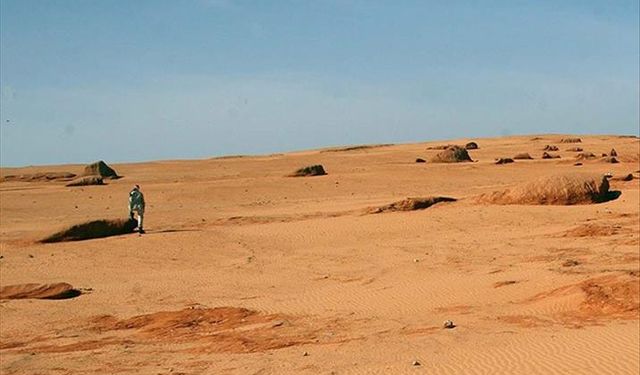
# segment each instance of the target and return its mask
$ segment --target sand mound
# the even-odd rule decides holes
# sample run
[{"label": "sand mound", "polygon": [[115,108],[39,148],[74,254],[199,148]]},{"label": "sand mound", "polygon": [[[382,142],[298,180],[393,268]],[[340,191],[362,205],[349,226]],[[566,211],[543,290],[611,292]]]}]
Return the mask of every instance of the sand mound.
[{"label": "sand mound", "polygon": [[582,142],[580,138],[564,138],[560,140],[560,143],[580,143]]},{"label": "sand mound", "polygon": [[640,293],[638,280],[634,277],[622,277],[611,275],[586,280],[579,283],[560,287],[547,292],[540,293],[526,300],[525,303],[533,303],[553,299],[560,299],[577,294],[581,294],[583,298],[579,305],[559,313],[559,319],[566,322],[581,323],[593,322],[603,318],[638,319],[638,313],[640,309],[639,297]]},{"label": "sand mound", "polygon": [[497,164],[505,164],[512,163],[515,161],[511,158],[500,158],[494,163]]},{"label": "sand mound", "polygon": [[142,340],[148,342],[180,342],[207,344],[197,351],[217,353],[225,352],[232,353],[250,353],[276,349],[313,342],[318,333],[311,330],[301,330],[297,325],[297,321],[291,317],[277,314],[266,315],[249,309],[233,307],[219,307],[215,308],[191,308],[175,311],[162,311],[120,320],[112,316],[99,316],[92,319],[92,330],[100,332],[111,331],[120,331],[136,341]]},{"label": "sand mound", "polygon": [[321,151],[319,151],[323,153],[330,152],[340,152],[353,151],[368,150],[392,146],[395,144],[375,144],[371,145],[359,145],[349,146],[335,147],[329,148]]},{"label": "sand mound", "polygon": [[468,162],[472,161],[466,149],[459,146],[452,146],[439,153],[430,160],[435,163],[447,163],[464,162]]},{"label": "sand mound", "polygon": [[530,160],[534,159],[529,155],[531,154],[525,153],[518,153],[520,154],[516,154],[513,158],[515,160]]},{"label": "sand mound", "polygon": [[412,211],[424,209],[428,208],[438,203],[443,202],[453,202],[457,200],[455,198],[445,197],[426,197],[424,198],[410,198],[379,207],[369,209],[367,212],[373,214],[389,212],[408,211]]},{"label": "sand mound", "polygon": [[288,176],[293,177],[316,176],[326,175],[327,174],[325,170],[322,165],[311,165],[313,166],[309,166],[301,168],[296,171],[290,175]]},{"label": "sand mound", "polygon": [[77,176],[73,173],[65,172],[43,172],[41,173],[28,174],[18,175],[8,175],[0,177],[0,182],[8,182],[12,181],[25,182],[56,181],[68,181]]},{"label": "sand mound", "polygon": [[542,159],[556,159],[561,158],[560,155],[550,154],[546,152],[545,151],[542,155]]},{"label": "sand mound", "polygon": [[[312,321],[281,314],[265,314],[244,308],[230,307],[208,308],[197,304],[184,310],[155,312],[124,319],[119,319],[110,315],[102,315],[89,318],[88,324],[69,326],[66,330],[81,340],[69,343],[60,342],[59,337],[40,337],[36,340],[10,342],[3,347],[16,348],[18,353],[67,353],[100,349],[109,346],[141,346],[185,344],[174,349],[184,355],[194,355],[214,353],[256,353],[298,345],[318,343],[345,342],[346,338],[338,332],[342,327],[336,320],[328,321]],[[336,333],[327,336],[328,330]]]},{"label": "sand mound", "polygon": [[86,176],[74,180],[65,185],[71,187],[81,186],[98,185],[104,185],[103,178],[99,176]]},{"label": "sand mound", "polygon": [[617,198],[621,192],[609,191],[609,183],[605,176],[600,176],[577,174],[567,174],[547,177],[509,189],[482,195],[477,199],[481,202],[497,204],[547,205],[565,205],[599,203]]},{"label": "sand mound", "polygon": [[425,149],[429,150],[445,150],[454,147],[460,147],[460,146],[449,144],[445,145],[442,145],[430,146]]},{"label": "sand mound", "polygon": [[580,152],[580,153],[576,155],[576,159],[581,160],[595,159],[596,157],[596,155],[590,152]]},{"label": "sand mound", "polygon": [[573,147],[566,149],[566,151],[573,152],[582,152],[583,150],[583,148],[579,147]]},{"label": "sand mound", "polygon": [[610,236],[618,234],[620,232],[619,228],[612,226],[607,226],[589,223],[568,230],[562,234],[562,237],[589,237]]},{"label": "sand mound", "polygon": [[465,145],[465,149],[469,150],[478,149],[478,144],[475,142],[470,142]]},{"label": "sand mound", "polygon": [[557,151],[560,149],[557,146],[553,145],[546,145],[543,149],[543,151]]},{"label": "sand mound", "polygon": [[535,309],[536,304],[546,312],[552,305],[552,312],[548,315],[515,315],[498,317],[501,321],[526,327],[547,326],[555,324],[560,324],[577,328],[593,324],[600,325],[605,321],[614,319],[629,320],[637,320],[640,309],[638,275],[629,274],[627,275],[610,275],[593,278],[581,282],[563,286],[537,294],[521,302],[522,304],[529,305],[528,309]]},{"label": "sand mound", "polygon": [[[136,316],[128,319],[118,320],[112,317],[104,316],[94,318],[95,328],[102,331],[136,329],[140,330],[152,336],[170,336],[174,330],[189,330],[191,324],[183,324],[186,322],[193,322],[197,328],[203,328],[208,325],[215,326],[218,330],[235,328],[252,319],[254,324],[259,314],[255,311],[243,308],[223,307],[210,309],[208,308],[201,308],[185,309],[177,311],[164,311]],[[175,333],[179,336],[179,331]]]},{"label": "sand mound", "polygon": [[32,283],[24,284],[10,285],[0,288],[0,299],[65,299],[77,297],[82,293],[78,290],[74,289],[72,285],[65,283],[39,284]]},{"label": "sand mound", "polygon": [[65,230],[56,233],[42,240],[41,243],[49,243],[85,240],[132,233],[137,226],[137,221],[128,219],[126,220],[97,220],[75,225]]},{"label": "sand mound", "polygon": [[640,294],[638,280],[623,280],[606,277],[598,279],[594,279],[583,281],[580,285],[582,291],[585,295],[585,299],[580,306],[580,310],[590,315],[603,316],[613,316],[628,317],[632,319],[637,319],[640,308],[639,296]]},{"label": "sand mound", "polygon": [[115,179],[119,178],[115,170],[110,167],[103,161],[98,161],[85,166],[83,174],[85,176],[99,176],[105,178]]}]

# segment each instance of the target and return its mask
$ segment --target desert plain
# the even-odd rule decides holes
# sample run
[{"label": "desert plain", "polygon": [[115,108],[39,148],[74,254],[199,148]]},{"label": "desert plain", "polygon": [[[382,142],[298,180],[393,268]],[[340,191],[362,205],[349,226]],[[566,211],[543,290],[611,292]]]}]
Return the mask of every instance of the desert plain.
[{"label": "desert plain", "polygon": [[[338,147],[279,154],[121,164],[110,164],[122,178],[105,181],[105,185],[69,187],[62,181],[9,179],[5,176],[82,171],[83,164],[0,169],[0,286],[6,290],[25,284],[69,283],[80,294],[65,299],[7,298],[0,300],[0,374],[626,374],[640,372],[639,286],[640,282],[640,140],[635,136],[554,134],[432,141],[409,144]],[[555,175],[606,175],[615,199],[574,204],[501,204],[480,198],[534,181],[554,181]],[[146,198],[145,232],[80,241],[40,244],[41,239],[72,225],[93,220],[126,218],[128,191],[138,183]],[[473,162],[433,163],[432,158],[447,144],[464,145],[473,140],[480,147],[467,150]],[[420,196],[454,198],[425,207],[389,204]],[[322,164],[327,175],[307,177],[289,177],[298,167]],[[534,159],[496,165],[497,158],[510,158],[519,153],[529,153]],[[558,146],[557,158],[541,159],[546,145]],[[604,156],[615,148],[617,164]],[[594,155],[580,158],[575,146]],[[579,138],[580,142],[562,143],[569,138]],[[443,327],[449,319],[456,327]]]}]

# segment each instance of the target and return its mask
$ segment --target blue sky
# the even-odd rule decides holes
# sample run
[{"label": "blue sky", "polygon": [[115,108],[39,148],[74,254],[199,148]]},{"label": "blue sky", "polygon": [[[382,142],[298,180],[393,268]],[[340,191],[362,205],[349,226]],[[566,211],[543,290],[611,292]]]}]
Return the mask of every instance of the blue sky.
[{"label": "blue sky", "polygon": [[217,155],[266,153],[345,144],[409,142],[438,139],[536,133],[592,133],[639,134],[639,1],[393,1],[327,0],[310,1],[158,0],[0,0],[0,165],[7,166],[88,162],[101,159],[111,162],[208,157]]}]

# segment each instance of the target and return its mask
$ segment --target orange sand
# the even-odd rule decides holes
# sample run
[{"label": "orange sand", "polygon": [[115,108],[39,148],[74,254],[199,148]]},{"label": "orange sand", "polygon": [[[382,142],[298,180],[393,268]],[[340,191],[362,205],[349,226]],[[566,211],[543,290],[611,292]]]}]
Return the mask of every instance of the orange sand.
[{"label": "orange sand", "polygon": [[[541,160],[544,145],[557,145],[570,134],[476,139],[480,149],[468,151],[474,162],[438,164],[413,162],[419,157],[430,161],[441,144],[466,144],[470,139],[400,145],[336,148],[274,155],[111,165],[123,179],[107,181],[106,186],[64,187],[65,181],[0,182],[0,285],[67,282],[84,293],[66,300],[0,300],[0,373],[5,374],[288,374],[418,373],[433,374],[637,374],[640,369],[639,283],[640,279],[640,198],[638,181],[611,181],[611,189],[622,192],[618,199],[598,204],[566,205],[497,205],[478,202],[478,196],[523,185],[546,176],[577,172],[623,175],[640,170],[640,144],[637,138],[613,136],[581,136],[580,148],[598,155],[616,149],[618,165],[587,158],[577,167],[574,152],[559,150],[560,159]],[[92,220],[126,218],[128,190],[139,183],[147,199],[146,235],[132,234],[85,241],[41,244],[37,241],[70,225]],[[369,214],[408,197],[452,197],[458,201],[438,203],[422,210]],[[2,168],[1,176],[63,172],[82,173],[81,164],[50,167]],[[292,170],[321,163],[329,175],[298,178],[286,177]],[[494,159],[526,152],[535,158],[497,166]],[[442,329],[445,319],[456,323],[454,329]]]}]

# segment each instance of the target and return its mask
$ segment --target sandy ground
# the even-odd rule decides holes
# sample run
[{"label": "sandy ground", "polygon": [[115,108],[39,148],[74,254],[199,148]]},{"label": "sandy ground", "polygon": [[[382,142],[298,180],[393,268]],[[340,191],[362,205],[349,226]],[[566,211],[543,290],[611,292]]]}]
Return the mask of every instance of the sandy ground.
[{"label": "sandy ground", "polygon": [[[193,374],[349,374],[353,373],[506,374],[637,374],[640,369],[639,285],[640,259],[640,205],[639,180],[611,183],[622,196],[606,203],[569,206],[505,206],[477,203],[473,197],[551,174],[584,171],[622,175],[639,171],[640,143],[635,137],[583,136],[580,144],[559,144],[560,134],[473,140],[481,147],[469,153],[476,163],[436,164],[414,162],[417,157],[428,159],[439,151],[425,148],[439,144],[464,144],[468,139],[340,150],[318,150],[275,155],[111,165],[123,178],[107,182],[107,186],[65,187],[63,182],[0,182],[0,285],[65,282],[83,291],[79,297],[61,300],[20,299],[0,301],[0,374],[84,374],[88,373]],[[128,192],[133,184],[140,184],[147,201],[146,234],[41,245],[36,241],[64,227],[88,220],[126,218]],[[458,198],[457,202],[441,203],[420,211],[366,214],[366,210],[408,197],[442,196]],[[621,162],[615,165],[595,159],[574,167],[574,145],[600,156],[615,147]],[[1,169],[2,175],[42,172],[81,172],[81,165]],[[322,163],[329,175],[298,178],[285,177],[299,167]],[[494,158],[511,156],[527,151],[536,159],[495,166]],[[557,144],[562,159],[540,160],[543,146]],[[443,329],[444,320],[454,320],[456,328]]]}]

